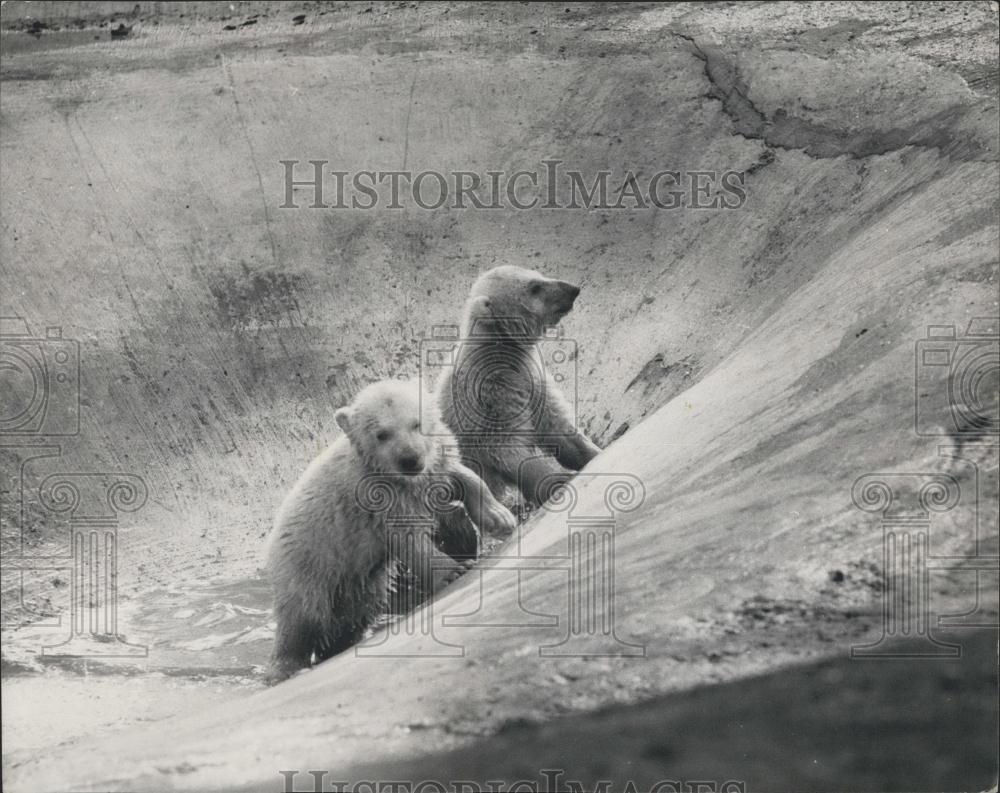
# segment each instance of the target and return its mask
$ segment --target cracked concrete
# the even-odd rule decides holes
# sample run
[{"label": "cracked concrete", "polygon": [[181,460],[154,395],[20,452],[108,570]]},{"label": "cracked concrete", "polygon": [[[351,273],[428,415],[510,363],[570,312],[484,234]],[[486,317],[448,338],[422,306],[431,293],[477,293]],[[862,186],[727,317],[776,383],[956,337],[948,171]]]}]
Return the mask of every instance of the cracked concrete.
[{"label": "cracked concrete", "polygon": [[[779,107],[770,118],[756,106],[749,95],[751,89],[742,76],[736,59],[727,56],[720,47],[700,42],[693,36],[675,32],[675,36],[689,44],[694,55],[704,63],[705,74],[711,86],[709,96],[719,100],[733,124],[736,133],[750,140],[759,140],[774,149],[799,150],[817,159],[845,156],[858,160],[887,154],[908,147],[933,149],[959,161],[992,162],[998,160],[998,143],[991,117],[983,118],[979,105],[972,97],[957,97],[954,103],[915,121],[912,126],[886,129],[831,129],[791,114]],[[968,126],[975,128],[971,135]]]}]

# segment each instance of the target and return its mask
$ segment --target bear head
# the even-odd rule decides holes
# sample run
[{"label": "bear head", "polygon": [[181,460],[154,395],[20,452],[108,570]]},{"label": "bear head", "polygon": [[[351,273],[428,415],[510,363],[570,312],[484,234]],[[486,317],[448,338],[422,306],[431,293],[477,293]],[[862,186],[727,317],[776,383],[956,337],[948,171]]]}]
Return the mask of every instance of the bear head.
[{"label": "bear head", "polygon": [[572,309],[580,288],[565,281],[549,278],[535,271],[515,266],[506,265],[491,269],[478,278],[472,287],[463,320],[463,332],[465,336],[486,336],[534,342],[544,337],[546,328],[555,325]]},{"label": "bear head", "polygon": [[420,414],[421,394],[419,383],[395,380],[374,383],[364,388],[349,405],[338,409],[335,414],[335,419],[366,466],[372,473],[390,473],[417,474],[425,472],[433,466],[439,447],[437,428],[422,427]]}]

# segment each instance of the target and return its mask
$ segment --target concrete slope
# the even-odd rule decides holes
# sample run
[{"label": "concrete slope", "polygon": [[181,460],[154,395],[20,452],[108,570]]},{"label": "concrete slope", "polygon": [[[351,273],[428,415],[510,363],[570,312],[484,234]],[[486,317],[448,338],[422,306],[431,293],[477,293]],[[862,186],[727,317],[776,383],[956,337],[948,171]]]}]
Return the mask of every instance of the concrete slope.
[{"label": "concrete slope", "polygon": [[[297,27],[283,8],[231,32],[232,20],[137,18],[131,39],[59,49],[13,48],[3,61],[2,265],[5,309],[82,342],[81,433],[63,452],[63,465],[131,470],[144,477],[153,496],[122,542],[120,576],[129,594],[253,576],[272,507],[306,462],[335,434],[331,412],[369,379],[416,372],[420,335],[452,320],[474,275],[497,263],[527,264],[584,286],[565,333],[578,344],[580,423],[609,448],[576,480],[574,507],[537,513],[507,546],[433,605],[434,632],[402,633],[362,658],[347,654],[277,688],[165,722],[8,761],[7,790],[273,788],[282,769],[350,769],[459,746],[522,719],[537,721],[767,671],[879,639],[884,578],[881,517],[852,504],[854,482],[869,473],[947,474],[963,494],[933,524],[932,553],[940,558],[996,555],[996,427],[959,424],[947,406],[948,373],[914,365],[929,325],[957,325],[998,315],[996,21],[988,6],[949,6],[936,17],[919,5],[738,7],[420,6],[338,7]],[[284,209],[283,159],[328,159],[334,169],[539,170],[551,158],[585,174],[659,171],[745,171],[746,202],[740,209],[500,210]],[[606,486],[620,480],[639,484],[614,514],[614,638],[598,632],[566,656],[540,654],[539,647],[561,647],[571,628],[570,540],[576,517],[607,517]],[[975,605],[976,574],[941,573],[932,578],[932,615],[966,612]],[[968,413],[995,414],[996,369],[987,339],[985,358],[959,400]],[[923,480],[907,479],[898,498],[914,500]]]}]

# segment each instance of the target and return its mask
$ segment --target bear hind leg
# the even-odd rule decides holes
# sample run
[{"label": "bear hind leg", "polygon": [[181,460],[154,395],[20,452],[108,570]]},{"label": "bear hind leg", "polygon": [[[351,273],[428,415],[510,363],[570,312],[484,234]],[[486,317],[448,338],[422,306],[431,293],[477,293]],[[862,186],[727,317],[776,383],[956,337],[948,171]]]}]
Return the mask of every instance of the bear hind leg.
[{"label": "bear hind leg", "polygon": [[278,612],[277,617],[277,624],[274,647],[267,676],[268,683],[273,684],[283,681],[300,670],[310,666],[312,655],[320,634],[317,626],[312,622],[299,616]]},{"label": "bear hind leg", "polygon": [[351,648],[363,639],[366,629],[365,625],[342,626],[335,635],[323,642],[317,648],[315,652],[317,664],[327,660]]}]

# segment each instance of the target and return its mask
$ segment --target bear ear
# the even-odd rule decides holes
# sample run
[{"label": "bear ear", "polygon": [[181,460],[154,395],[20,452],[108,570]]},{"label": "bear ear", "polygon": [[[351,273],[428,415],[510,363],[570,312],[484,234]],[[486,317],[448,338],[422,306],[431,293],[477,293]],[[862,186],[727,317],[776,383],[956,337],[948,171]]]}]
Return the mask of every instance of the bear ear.
[{"label": "bear ear", "polygon": [[334,417],[337,424],[344,433],[348,433],[350,429],[352,415],[350,407],[342,407],[335,412]]}]

